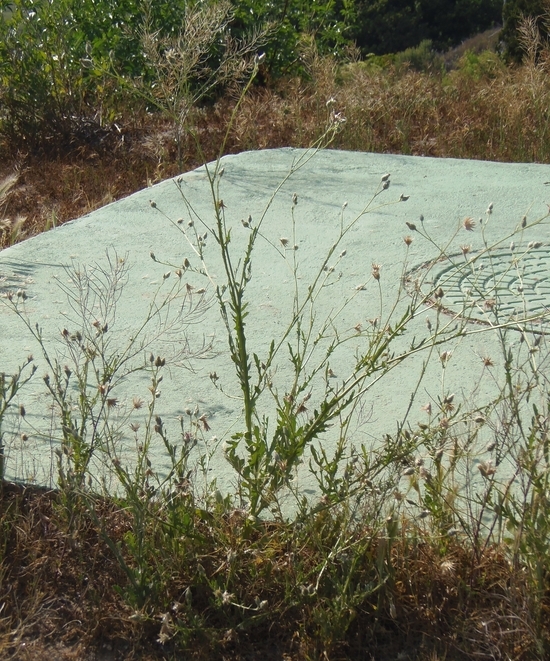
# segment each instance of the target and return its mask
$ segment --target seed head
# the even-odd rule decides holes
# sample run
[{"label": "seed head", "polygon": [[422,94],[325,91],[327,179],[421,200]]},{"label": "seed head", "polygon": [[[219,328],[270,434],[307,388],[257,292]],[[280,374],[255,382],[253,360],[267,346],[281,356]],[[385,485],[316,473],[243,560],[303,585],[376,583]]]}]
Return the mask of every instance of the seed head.
[{"label": "seed head", "polygon": [[468,231],[473,231],[475,227],[476,224],[472,217],[466,217],[463,222],[463,227]]},{"label": "seed head", "polygon": [[522,218],[521,224],[521,228],[524,229],[526,227],[527,223],[527,217],[524,215]]},{"label": "seed head", "polygon": [[463,255],[465,255],[469,253],[471,249],[471,245],[462,245],[461,248]]},{"label": "seed head", "polygon": [[380,270],[381,266],[379,264],[373,263],[372,264],[372,275],[375,280],[379,281],[380,279]]},{"label": "seed head", "polygon": [[407,246],[410,246],[413,241],[413,238],[409,235],[408,235],[403,238],[405,239],[403,239]]},{"label": "seed head", "polygon": [[412,231],[417,231],[417,228],[415,224],[410,222],[406,222],[407,227]]},{"label": "seed head", "polygon": [[280,240],[281,244],[286,248],[288,246],[289,242],[288,238],[285,237],[281,237]]},{"label": "seed head", "polygon": [[443,351],[440,355],[440,360],[444,366],[448,361],[449,361],[452,355],[452,352],[450,351]]},{"label": "seed head", "polygon": [[481,462],[478,464],[478,468],[483,478],[488,478],[496,473],[496,468],[492,464],[492,460]]},{"label": "seed head", "polygon": [[429,415],[431,415],[432,411],[432,407],[431,402],[429,402],[420,408],[424,411]]},{"label": "seed head", "polygon": [[[455,570],[455,563],[450,560],[446,560],[441,563],[440,568],[442,575],[446,576],[450,576],[454,574]],[[449,530],[448,534],[450,535],[451,534],[451,530]]]},{"label": "seed head", "polygon": [[202,416],[198,418],[199,422],[201,422],[203,427],[204,431],[208,431],[211,429],[208,423],[206,418],[206,414],[203,414]]},{"label": "seed head", "polygon": [[149,201],[151,207],[153,208],[157,208],[157,203],[152,200]]}]

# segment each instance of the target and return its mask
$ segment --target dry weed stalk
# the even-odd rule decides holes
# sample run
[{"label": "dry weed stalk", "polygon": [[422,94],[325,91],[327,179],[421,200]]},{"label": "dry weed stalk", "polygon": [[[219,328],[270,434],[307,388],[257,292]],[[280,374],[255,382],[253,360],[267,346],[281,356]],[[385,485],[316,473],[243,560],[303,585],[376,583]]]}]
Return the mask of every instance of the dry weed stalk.
[{"label": "dry weed stalk", "polygon": [[229,0],[219,0],[205,6],[201,4],[188,7],[184,14],[180,31],[176,36],[163,36],[160,31],[152,29],[150,12],[146,11],[144,22],[139,35],[143,46],[143,52],[150,70],[152,81],[141,78],[129,81],[135,93],[167,116],[172,121],[177,152],[177,160],[181,170],[183,165],[183,142],[186,132],[192,129],[189,123],[190,115],[200,101],[208,97],[214,90],[238,88],[249,76],[254,66],[254,55],[265,41],[270,30],[269,26],[260,28],[245,40],[239,41],[232,37],[228,28],[234,16],[234,8]]}]

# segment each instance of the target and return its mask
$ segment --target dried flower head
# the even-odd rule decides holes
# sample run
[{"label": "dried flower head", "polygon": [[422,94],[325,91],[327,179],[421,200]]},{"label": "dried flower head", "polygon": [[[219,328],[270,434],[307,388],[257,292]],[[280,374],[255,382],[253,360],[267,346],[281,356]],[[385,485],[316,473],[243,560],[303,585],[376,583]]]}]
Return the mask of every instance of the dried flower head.
[{"label": "dried flower head", "polygon": [[432,407],[431,402],[428,402],[428,403],[421,407],[421,410],[425,411],[428,415],[431,415],[432,411]]},{"label": "dried flower head", "polygon": [[452,355],[452,352],[450,351],[443,351],[440,355],[440,361],[445,365],[450,359]]},{"label": "dried flower head", "polygon": [[476,223],[471,217],[466,217],[463,222],[463,227],[468,231],[473,231],[475,227]]},{"label": "dried flower head", "polygon": [[491,460],[486,461],[478,463],[478,468],[483,478],[488,478],[496,473],[496,469],[493,465]]},{"label": "dried flower head", "polygon": [[381,267],[379,264],[373,263],[372,264],[372,275],[375,280],[379,281],[380,279],[380,271]]},{"label": "dried flower head", "polygon": [[410,246],[413,241],[413,238],[409,235],[408,235],[404,237],[404,241],[408,247],[409,246]]},{"label": "dried flower head", "polygon": [[471,249],[471,245],[462,245],[461,248],[463,255],[465,255],[469,253]]},{"label": "dried flower head", "polygon": [[440,569],[443,576],[450,576],[454,574],[455,570],[455,564],[453,561],[449,560],[444,560],[440,565]]}]

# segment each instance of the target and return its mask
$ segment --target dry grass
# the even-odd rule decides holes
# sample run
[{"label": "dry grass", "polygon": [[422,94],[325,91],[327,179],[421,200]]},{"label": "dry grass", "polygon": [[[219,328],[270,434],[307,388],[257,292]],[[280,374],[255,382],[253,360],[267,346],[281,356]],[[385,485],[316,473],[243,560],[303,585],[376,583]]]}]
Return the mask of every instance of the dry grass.
[{"label": "dry grass", "polygon": [[[338,68],[333,60],[310,54],[305,58],[310,78],[288,80],[273,87],[257,87],[245,100],[227,144],[227,153],[286,146],[304,147],[310,145],[328,119],[327,99],[335,99],[333,110],[343,113],[347,121],[332,147],[341,149],[515,162],[550,162],[549,120],[550,84],[544,67],[530,63],[518,68],[506,68],[494,53],[488,51],[477,55],[463,55],[459,68],[448,73],[424,73],[357,63]],[[46,155],[18,154],[6,157],[0,172],[2,178],[19,168],[20,176],[3,207],[3,217],[13,224],[19,218],[25,219],[16,233],[19,239],[41,232],[177,173],[177,150],[172,138],[169,124],[155,116],[143,115],[139,128],[131,127],[113,133],[98,146],[81,145],[62,157],[50,158]],[[226,98],[197,112],[194,121],[196,135],[207,160],[215,159],[234,102],[233,98]],[[188,135],[184,142],[185,168],[190,169],[203,163],[193,139]],[[9,243],[9,233],[3,233],[3,246]]]},{"label": "dry grass", "polygon": [[[194,540],[181,540],[181,548],[165,571],[171,573],[170,587],[158,597],[159,611],[140,618],[125,603],[116,587],[125,585],[125,577],[96,527],[84,513],[68,521],[60,493],[5,485],[3,490],[0,517],[2,524],[0,653],[4,659],[110,659],[157,659],[178,658],[219,660],[255,659],[297,661],[315,658],[346,659],[474,659],[509,658],[517,660],[538,658],[537,640],[549,637],[548,621],[535,634],[526,576],[515,571],[500,548],[489,547],[478,557],[459,540],[450,541],[442,548],[418,529],[404,526],[402,535],[386,558],[388,572],[385,587],[362,601],[350,615],[351,624],[343,636],[327,643],[323,617],[332,617],[330,580],[314,598],[290,599],[291,584],[301,572],[316,573],[331,537],[302,539],[298,558],[289,553],[297,534],[282,524],[256,524],[252,529],[238,513],[210,523],[197,519]],[[231,603],[245,603],[258,593],[269,602],[268,610],[259,619],[232,605],[215,607],[220,600],[210,586],[228,571],[227,547],[239,557],[237,574],[232,583]],[[103,503],[99,511],[110,537],[124,548],[124,535],[130,527],[124,510],[114,503]],[[357,570],[358,579],[374,580],[382,538],[375,537]],[[188,634],[174,637],[162,644],[158,640],[165,614]],[[192,590],[192,601],[187,607],[177,607],[187,586]],[[316,524],[325,537],[326,521],[321,514]],[[550,604],[545,597],[545,613]]]}]

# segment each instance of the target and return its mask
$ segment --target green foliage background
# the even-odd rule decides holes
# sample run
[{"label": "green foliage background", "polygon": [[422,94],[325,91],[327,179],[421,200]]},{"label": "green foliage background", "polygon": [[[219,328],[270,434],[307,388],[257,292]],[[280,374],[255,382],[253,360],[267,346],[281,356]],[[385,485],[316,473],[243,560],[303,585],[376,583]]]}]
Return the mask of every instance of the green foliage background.
[{"label": "green foliage background", "polygon": [[[0,136],[6,144],[33,151],[87,141],[86,122],[104,126],[115,120],[120,107],[128,108],[128,98],[124,99],[122,85],[104,72],[112,70],[125,77],[155,82],[155,74],[143,57],[140,34],[147,19],[148,28],[164,36],[179,33],[186,10],[198,6],[207,6],[213,0],[29,0],[0,0]],[[350,45],[358,45],[363,55],[395,53],[429,42],[433,50],[440,51],[457,44],[468,36],[502,21],[502,0],[415,0],[316,0],[232,0],[235,13],[230,25],[231,36],[239,39],[269,23],[272,27],[265,48],[264,80],[302,72],[300,44],[304,37],[313,38],[319,53],[340,56]],[[539,0],[511,0],[506,5],[508,38],[513,47],[513,17],[520,11],[536,11]]]}]

